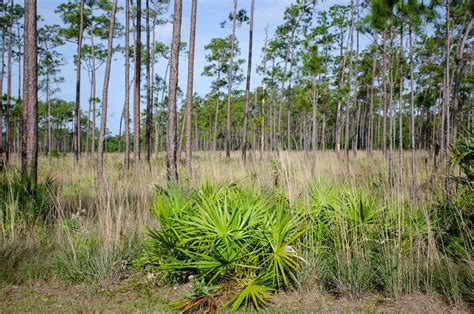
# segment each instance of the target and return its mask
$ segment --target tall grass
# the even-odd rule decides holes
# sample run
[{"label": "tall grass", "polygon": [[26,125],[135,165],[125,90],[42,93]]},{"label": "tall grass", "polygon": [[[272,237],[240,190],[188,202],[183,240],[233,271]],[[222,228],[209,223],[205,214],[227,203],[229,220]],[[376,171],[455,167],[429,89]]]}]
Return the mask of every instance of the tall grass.
[{"label": "tall grass", "polygon": [[[438,293],[451,302],[473,302],[472,207],[474,200],[470,188],[461,188],[448,200],[442,197],[440,185],[432,180],[433,171],[428,152],[417,152],[417,196],[413,199],[410,194],[410,159],[404,159],[401,189],[391,189],[388,183],[388,163],[379,151],[369,158],[363,151],[347,160],[337,158],[333,152],[304,153],[294,152],[266,153],[262,158],[257,154],[252,154],[246,164],[242,164],[236,152],[229,161],[220,153],[213,154],[196,152],[193,177],[189,176],[180,169],[180,185],[175,192],[181,194],[174,203],[163,206],[163,210],[175,210],[179,204],[197,203],[192,192],[210,182],[209,189],[233,185],[237,189],[253,192],[240,197],[250,200],[257,195],[264,196],[267,208],[275,208],[278,202],[284,202],[288,210],[300,213],[305,230],[294,247],[305,261],[296,275],[299,283],[316,282],[323,290],[342,296],[359,297],[368,293],[379,293],[395,297],[411,292]],[[163,221],[156,219],[157,197],[167,191],[165,162],[162,154],[149,165],[142,163],[139,177],[122,178],[122,155],[108,154],[105,166],[106,190],[100,193],[96,190],[94,161],[86,155],[77,166],[70,156],[40,160],[40,178],[54,177],[54,188],[48,191],[49,203],[42,212],[51,213],[48,219],[26,219],[21,216],[23,209],[14,193],[2,195],[0,259],[8,265],[1,277],[7,282],[49,279],[39,275],[41,269],[49,269],[49,276],[72,282],[98,280],[119,274],[120,265],[128,265],[142,249],[142,240],[149,239],[144,227],[159,231]],[[49,266],[45,268],[38,264],[28,277],[21,277],[30,255],[44,249],[51,258],[43,259]],[[8,171],[0,175],[13,177],[13,173]],[[268,286],[265,282],[256,286]],[[269,285],[277,290],[281,287]]]}]

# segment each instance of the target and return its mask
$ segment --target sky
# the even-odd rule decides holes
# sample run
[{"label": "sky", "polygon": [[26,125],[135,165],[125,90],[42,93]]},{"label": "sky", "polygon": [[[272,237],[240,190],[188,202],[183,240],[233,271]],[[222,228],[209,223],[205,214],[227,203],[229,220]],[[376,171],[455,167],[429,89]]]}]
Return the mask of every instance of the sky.
[{"label": "sky", "polygon": [[[233,8],[233,0],[198,0],[195,64],[194,91],[200,95],[204,95],[210,91],[210,83],[212,78],[201,75],[206,64],[204,47],[209,43],[212,38],[228,36],[232,32],[230,28],[221,28],[220,23],[226,19]],[[254,40],[251,89],[261,84],[262,77],[256,73],[256,66],[262,62],[265,34],[264,29],[267,24],[269,25],[269,36],[271,37],[276,27],[282,23],[285,8],[295,1],[291,0],[255,0]],[[119,123],[124,101],[124,59],[120,53],[115,53],[111,70],[111,81],[110,81],[107,125],[112,134],[117,134],[119,130]],[[54,96],[70,101],[75,100],[75,66],[72,58],[76,52],[75,44],[67,44],[57,49],[63,55],[64,61],[60,75],[66,80],[59,86],[61,90]],[[54,11],[57,6],[66,0],[38,0],[38,13],[42,19],[37,27],[47,24],[62,24],[60,18]],[[191,0],[183,0],[183,9],[182,32],[181,40],[188,43],[189,37]],[[81,101],[81,109],[85,112],[88,108],[88,100],[90,96],[90,84],[87,72],[83,67],[82,74]],[[241,50],[241,58],[247,60],[249,28],[247,24],[236,31]],[[172,23],[157,27],[155,31],[156,40],[169,44],[172,36]],[[182,90],[186,91],[187,67],[187,55],[182,53],[179,62],[179,85]],[[105,65],[97,72],[97,96],[101,98]],[[251,0],[240,0],[237,8],[246,10],[250,15],[250,8]],[[322,10],[335,3],[339,3],[343,1],[324,1],[318,8]],[[163,77],[165,66],[162,62],[156,65],[156,72]],[[125,19],[123,10],[117,14],[117,19],[123,24]],[[124,45],[124,38],[116,38],[113,43]],[[173,0],[171,3],[167,14],[170,18],[173,10]],[[119,6],[125,7],[125,0],[119,0]],[[40,92],[39,96],[42,101],[45,97],[44,93]],[[146,40],[145,33],[142,33],[142,42]],[[245,62],[243,69],[245,74],[247,66]],[[236,88],[244,89],[244,83]],[[13,91],[17,91],[17,87],[13,86]],[[177,106],[182,106],[181,101]],[[13,83],[19,81],[13,79]]]}]

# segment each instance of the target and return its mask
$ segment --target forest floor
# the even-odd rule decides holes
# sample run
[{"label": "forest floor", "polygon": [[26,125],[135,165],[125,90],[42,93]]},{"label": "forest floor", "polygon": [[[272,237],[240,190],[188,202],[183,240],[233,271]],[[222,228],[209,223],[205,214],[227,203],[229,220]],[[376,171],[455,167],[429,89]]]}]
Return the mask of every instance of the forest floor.
[{"label": "forest floor", "polygon": [[[137,274],[124,280],[98,282],[91,284],[86,283],[75,285],[60,282],[50,283],[35,282],[31,284],[18,286],[12,285],[0,286],[0,313],[51,312],[177,312],[174,302],[192,289],[190,284],[176,286],[156,287],[145,284],[144,275]],[[470,313],[470,308],[461,305],[451,306],[442,301],[440,297],[435,295],[417,294],[403,295],[396,299],[374,294],[356,298],[338,298],[326,293],[322,293],[314,287],[303,287],[296,292],[275,294],[264,312],[273,313],[284,313],[333,312],[356,312],[437,313]]]}]

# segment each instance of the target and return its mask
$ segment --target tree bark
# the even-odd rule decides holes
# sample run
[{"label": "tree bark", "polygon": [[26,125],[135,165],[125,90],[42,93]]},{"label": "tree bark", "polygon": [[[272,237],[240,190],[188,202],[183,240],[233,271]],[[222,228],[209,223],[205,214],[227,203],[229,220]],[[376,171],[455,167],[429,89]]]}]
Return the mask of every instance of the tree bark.
[{"label": "tree bark", "polygon": [[107,118],[108,92],[110,77],[111,65],[113,49],[113,41],[115,21],[115,17],[117,9],[117,0],[114,0],[113,4],[112,13],[110,21],[108,39],[108,46],[106,66],[105,71],[102,101],[101,126],[99,136],[97,163],[97,180],[100,191],[104,188],[104,179],[103,175],[104,159],[104,147]]},{"label": "tree bark", "polygon": [[383,33],[383,48],[382,65],[381,80],[383,100],[383,104],[382,139],[382,149],[384,157],[387,157],[387,116],[388,110],[387,99],[387,86],[386,82],[387,68],[387,53],[386,49],[387,43],[387,32],[386,29]]},{"label": "tree bark", "polygon": [[97,119],[96,106],[97,102],[96,101],[96,86],[97,82],[96,77],[95,53],[95,50],[94,37],[92,33],[91,36],[91,48],[92,70],[92,100],[91,98],[92,106],[92,122],[93,120],[92,126],[91,147],[91,153],[94,154],[96,145],[95,143],[96,137],[96,117]]},{"label": "tree bark", "polygon": [[81,53],[83,37],[84,21],[84,0],[80,0],[80,25],[77,50],[76,61],[76,87],[75,106],[76,104],[75,113],[75,117],[74,140],[74,158],[76,163],[78,163],[80,155],[81,147],[81,132],[80,119],[81,109],[80,102],[81,80]]},{"label": "tree bark", "polygon": [[179,55],[179,51],[181,40],[182,7],[182,0],[175,0],[174,5],[173,28],[172,46],[171,50],[170,67],[168,114],[168,123],[167,136],[168,140],[167,155],[167,175],[168,181],[176,183],[178,182],[177,164],[176,160],[177,146],[177,139],[176,132],[177,124],[176,103],[177,97],[178,77]]},{"label": "tree bark", "polygon": [[[472,29],[474,26],[474,18],[471,18],[467,24],[465,28],[463,28],[464,32],[463,35],[461,32],[454,59],[453,84],[453,89],[451,102],[452,102],[451,120],[452,136],[454,141],[457,137],[457,118],[459,109],[459,95],[461,83],[461,76],[464,66],[464,59],[463,61],[464,51],[465,47]],[[468,123],[465,125],[469,125]]]},{"label": "tree bark", "polygon": [[193,100],[193,88],[194,68],[195,46],[196,30],[197,8],[197,0],[193,0],[192,3],[191,16],[189,48],[188,65],[187,95],[186,110],[185,118],[186,136],[186,168],[189,176],[193,175],[192,174],[192,122]]},{"label": "tree bark", "polygon": [[235,35],[236,29],[236,20],[238,0],[234,0],[233,20],[232,29],[231,45],[229,66],[228,75],[228,89],[227,106],[226,129],[226,157],[230,159],[231,143],[231,106],[232,90],[233,68],[234,51],[235,47],[236,33]]},{"label": "tree bark", "polygon": [[24,102],[23,115],[23,129],[22,140],[23,142],[22,147],[26,149],[22,154],[22,171],[30,176],[34,185],[37,181],[38,136],[38,108],[37,85],[37,45],[36,41],[37,35],[37,5],[36,0],[25,0],[24,31],[24,70],[23,98]]},{"label": "tree bark", "polygon": [[145,139],[146,153],[146,160],[150,165],[151,147],[151,130],[152,118],[151,95],[151,88],[150,65],[150,56],[151,52],[150,47],[150,11],[149,4],[150,0],[146,0],[146,78],[147,82],[146,107]]},{"label": "tree bark", "polygon": [[445,175],[444,185],[446,194],[449,194],[449,166],[448,159],[450,140],[450,110],[449,112],[450,96],[450,54],[451,41],[450,34],[451,30],[450,25],[450,0],[445,0],[445,6],[446,10],[445,14],[446,18],[446,32],[445,63],[445,72],[444,97],[443,102],[444,106],[445,118],[444,116],[445,124],[441,131],[444,139],[443,143],[444,149]]},{"label": "tree bark", "polygon": [[378,49],[377,38],[377,32],[374,35],[374,55],[372,61],[371,86],[370,84],[370,104],[368,116],[368,129],[366,138],[366,144],[367,152],[368,156],[372,156],[373,144],[373,123],[374,101],[374,90],[375,78],[377,70],[377,53]]},{"label": "tree bark", "polygon": [[353,59],[352,55],[353,51],[353,35],[355,23],[354,18],[354,6],[352,2],[351,24],[350,35],[349,65],[349,81],[348,79],[349,86],[349,90],[346,101],[345,136],[345,146],[344,146],[346,158],[349,159],[349,123],[350,111],[352,104],[352,90],[353,68]]},{"label": "tree bark", "polygon": [[128,177],[130,156],[130,127],[129,123],[130,119],[130,112],[129,108],[130,102],[130,67],[129,54],[130,46],[129,42],[130,22],[130,4],[129,0],[124,0],[126,1],[125,22],[125,50],[124,54],[125,62],[125,92],[124,115],[124,119],[125,123],[124,127],[125,137],[124,167],[124,177]]},{"label": "tree bark", "polygon": [[[246,94],[245,99],[244,118],[242,130],[242,158],[244,162],[246,161],[247,139],[247,130],[248,114],[250,98],[250,88],[251,78],[252,60],[253,38],[254,12],[255,0],[252,0],[251,3],[250,24],[249,31],[249,41],[248,62],[246,84]],[[253,105],[256,106],[256,104]]]},{"label": "tree bark", "polygon": [[133,116],[134,124],[134,148],[135,174],[137,177],[139,173],[140,161],[140,98],[141,64],[141,0],[137,0],[136,22],[135,37],[135,46],[134,55],[135,59],[134,70],[135,74],[134,75],[134,118]]},{"label": "tree bark", "polygon": [[[262,93],[261,116],[261,144],[260,142],[261,150],[261,158],[263,158],[263,154],[265,149],[265,115],[266,89],[266,84],[267,66],[268,50],[267,52],[268,44],[268,24],[265,28],[264,54],[263,59],[263,70],[262,89]],[[257,89],[255,89],[255,93],[257,94]],[[256,100],[257,102],[257,96],[256,98],[255,96]],[[270,112],[271,114],[271,110],[269,110]],[[271,120],[271,116],[270,114],[270,118]]]},{"label": "tree bark", "polygon": [[398,172],[398,180],[400,191],[402,187],[403,165],[403,86],[404,82],[403,73],[404,52],[403,39],[404,41],[403,34],[403,23],[400,27],[400,48],[399,71],[399,109],[398,107],[399,115],[399,149]]},{"label": "tree bark", "polygon": [[415,160],[415,117],[414,104],[415,100],[414,91],[414,74],[413,67],[414,63],[413,56],[414,55],[413,50],[413,46],[412,27],[410,23],[409,32],[409,42],[410,64],[410,138],[411,160],[411,195],[413,199],[416,194],[416,183]]},{"label": "tree bark", "polygon": [[[7,93],[5,119],[6,127],[6,149],[5,147],[6,160],[5,160],[7,167],[10,162],[10,156],[12,148],[11,121],[11,99],[12,95],[11,91],[12,85],[12,39],[13,41],[12,34],[12,26],[13,22],[11,17],[10,21],[8,38],[9,36],[8,45],[8,52],[7,61],[8,63],[7,68],[8,72],[7,81]],[[10,16],[12,16],[13,6],[13,0],[12,0],[10,10]]]},{"label": "tree bark", "polygon": [[3,132],[3,90],[4,68],[5,43],[4,29],[2,29],[2,46],[0,64],[0,171],[4,165],[5,160],[4,157],[4,153]]},{"label": "tree bark", "polygon": [[390,82],[389,103],[390,113],[389,122],[389,177],[390,185],[393,189],[394,185],[394,135],[395,137],[394,130],[394,115],[393,100],[394,78],[394,56],[393,33],[390,29],[390,47],[391,51],[390,70]]}]

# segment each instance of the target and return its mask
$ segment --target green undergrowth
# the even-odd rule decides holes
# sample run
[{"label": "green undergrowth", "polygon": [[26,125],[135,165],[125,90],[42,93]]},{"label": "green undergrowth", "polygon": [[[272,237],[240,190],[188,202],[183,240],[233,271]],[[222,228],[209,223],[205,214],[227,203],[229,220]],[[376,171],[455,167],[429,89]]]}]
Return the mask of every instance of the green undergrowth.
[{"label": "green undergrowth", "polygon": [[251,306],[258,309],[266,305],[273,292],[290,290],[308,282],[317,282],[321,289],[335,295],[357,298],[374,292],[391,297],[417,292],[441,294],[449,303],[463,302],[472,303],[474,299],[472,291],[474,275],[472,268],[472,219],[466,209],[473,195],[461,187],[447,202],[440,200],[436,203],[414,206],[408,202],[397,199],[386,201],[362,189],[356,189],[343,185],[333,185],[317,182],[311,188],[308,197],[303,196],[291,203],[279,189],[261,191],[235,184],[204,184],[191,190],[179,188],[159,189],[152,211],[160,225],[158,229],[147,229],[149,239],[145,254],[135,264],[157,274],[161,283],[192,282],[198,287],[204,285],[214,287],[206,293],[197,293],[181,302],[186,310],[200,308],[214,309],[216,300],[223,299],[232,312],[243,306]]}]

